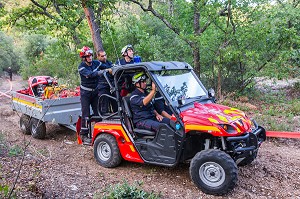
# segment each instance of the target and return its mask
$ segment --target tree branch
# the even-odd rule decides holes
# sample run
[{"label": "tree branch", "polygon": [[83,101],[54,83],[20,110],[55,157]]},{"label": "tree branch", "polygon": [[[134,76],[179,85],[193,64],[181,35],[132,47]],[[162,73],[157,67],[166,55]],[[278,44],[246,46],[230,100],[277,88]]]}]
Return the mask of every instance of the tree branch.
[{"label": "tree branch", "polygon": [[[152,0],[149,0],[148,2],[148,6],[147,8],[138,1],[136,0],[129,0],[129,1],[138,5],[139,5],[144,12],[151,12],[154,16],[158,18],[170,29],[176,34],[179,36],[181,36],[180,31],[173,26],[172,25],[169,21],[168,21],[160,14],[153,9],[152,4]],[[190,41],[190,40],[183,38],[181,38],[191,46],[193,46],[193,42]]]},{"label": "tree branch", "polygon": [[45,7],[41,5],[34,0],[31,0],[32,3],[36,6],[42,9],[43,11],[44,12],[39,12],[44,15],[45,15],[50,18],[53,19],[55,19],[54,15],[53,17],[48,11],[47,13],[47,7]]}]

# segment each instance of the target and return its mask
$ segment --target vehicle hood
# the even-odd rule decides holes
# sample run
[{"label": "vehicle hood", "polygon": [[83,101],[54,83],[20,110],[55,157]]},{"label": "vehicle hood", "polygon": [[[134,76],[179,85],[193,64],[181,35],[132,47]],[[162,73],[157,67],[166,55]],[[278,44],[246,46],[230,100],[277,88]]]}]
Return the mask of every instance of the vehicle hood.
[{"label": "vehicle hood", "polygon": [[252,122],[245,114],[244,112],[237,109],[222,105],[213,103],[203,104],[195,102],[193,107],[181,112],[181,117],[185,126],[186,131],[197,130],[211,133],[212,134],[229,134],[222,127],[221,125],[227,124],[231,126],[235,129],[236,133],[231,133],[230,135],[234,135],[243,133],[248,131],[251,127]]}]

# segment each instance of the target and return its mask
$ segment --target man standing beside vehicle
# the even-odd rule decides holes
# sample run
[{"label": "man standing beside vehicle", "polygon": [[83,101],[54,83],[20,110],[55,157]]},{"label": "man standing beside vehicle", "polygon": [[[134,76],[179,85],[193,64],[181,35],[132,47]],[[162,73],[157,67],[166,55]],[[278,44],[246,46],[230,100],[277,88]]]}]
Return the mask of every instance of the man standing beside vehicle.
[{"label": "man standing beside vehicle", "polygon": [[99,76],[103,74],[104,71],[98,71],[101,64],[98,60],[93,60],[93,51],[89,47],[85,46],[81,50],[79,55],[82,61],[78,67],[78,71],[80,76],[81,81],[80,86],[80,96],[82,113],[81,118],[81,126],[80,135],[83,143],[88,144],[92,141],[89,137],[89,130],[87,125],[87,121],[86,119],[90,117],[90,105],[92,108],[93,114],[98,117],[98,92]]},{"label": "man standing beside vehicle", "polygon": [[155,110],[153,104],[152,105],[152,100],[155,95],[156,91],[156,87],[153,81],[152,84],[152,88],[149,94],[146,90],[147,84],[146,85],[147,76],[142,72],[138,73],[137,73],[133,76],[132,81],[136,88],[131,94],[130,100],[130,104],[133,114],[133,121],[134,125],[138,128],[145,129],[157,132],[161,123],[170,124],[170,119],[162,116]]},{"label": "man standing beside vehicle", "polygon": [[[99,50],[97,53],[97,57],[100,62],[101,63],[100,68],[101,69],[107,70],[106,77],[107,75],[107,81],[106,79],[104,75],[104,74],[99,77],[99,86],[98,84],[99,92],[99,96],[103,95],[104,94],[114,97],[115,97],[115,94],[111,93],[109,83],[114,86],[114,82],[112,74],[112,62],[108,61],[106,52],[103,50]],[[99,107],[102,115],[109,112],[109,107],[111,107],[113,112],[117,112],[118,106],[117,107],[117,103],[115,100],[108,98],[110,97],[103,96],[104,97],[101,97]]]}]

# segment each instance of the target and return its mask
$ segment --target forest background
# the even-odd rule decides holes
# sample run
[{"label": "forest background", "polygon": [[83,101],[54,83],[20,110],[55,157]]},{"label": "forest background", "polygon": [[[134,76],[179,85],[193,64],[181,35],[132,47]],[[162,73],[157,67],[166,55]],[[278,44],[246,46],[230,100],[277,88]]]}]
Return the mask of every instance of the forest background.
[{"label": "forest background", "polygon": [[[218,98],[226,98],[226,96],[240,96],[245,95],[253,99],[264,95],[255,91],[255,79],[259,77],[282,79],[296,78],[300,76],[300,0],[169,0],[25,0],[2,0],[0,6],[0,73],[10,67],[25,79],[33,75],[47,75],[59,78],[59,82],[75,85],[79,85],[79,78],[77,68],[80,62],[78,50],[85,46],[90,46],[96,51],[103,48],[108,54],[108,59],[114,62],[121,57],[121,48],[129,43],[134,46],[136,54],[142,57],[142,61],[184,61],[192,65],[206,87],[216,89]],[[298,97],[289,102],[285,117],[293,117],[299,113],[300,105]],[[294,87],[299,93],[300,87],[299,80]],[[270,104],[266,104],[270,116]],[[277,112],[284,112],[278,108]]]},{"label": "forest background", "polygon": [[282,1],[267,0],[223,1],[195,0],[191,1],[179,0],[151,0],[147,1],[125,0],[104,1],[78,0],[36,0],[17,1],[5,0],[0,3],[1,11],[1,26],[0,71],[11,66],[15,72],[20,71],[25,79],[31,75],[49,75],[64,78],[72,77],[78,81],[76,68],[79,62],[78,51],[83,45],[92,46],[94,50],[105,49],[113,62],[119,58],[121,48],[127,44],[134,45],[136,52],[145,61],[159,60],[164,61],[174,60],[187,62],[194,66],[196,71],[210,86],[215,88],[219,91],[241,91],[251,86],[253,77],[262,76],[276,77],[280,79],[292,76],[299,76],[300,54],[300,22],[299,1],[292,0]]}]

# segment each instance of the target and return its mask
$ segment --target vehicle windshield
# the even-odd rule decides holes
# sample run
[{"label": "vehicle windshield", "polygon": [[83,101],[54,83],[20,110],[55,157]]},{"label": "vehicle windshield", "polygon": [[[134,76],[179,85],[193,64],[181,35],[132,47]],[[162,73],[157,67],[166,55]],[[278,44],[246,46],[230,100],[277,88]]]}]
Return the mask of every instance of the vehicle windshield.
[{"label": "vehicle windshield", "polygon": [[156,72],[154,73],[169,96],[172,101],[177,101],[178,97],[182,97],[183,95],[186,99],[190,98],[194,98],[204,96],[206,95],[205,88],[201,85],[190,71],[191,70],[169,70],[167,71],[162,71]]}]

